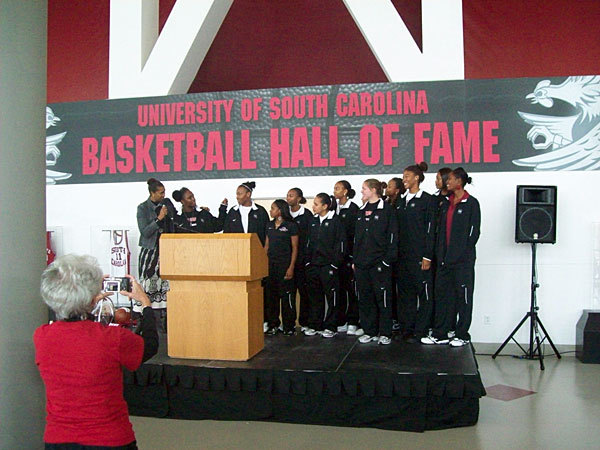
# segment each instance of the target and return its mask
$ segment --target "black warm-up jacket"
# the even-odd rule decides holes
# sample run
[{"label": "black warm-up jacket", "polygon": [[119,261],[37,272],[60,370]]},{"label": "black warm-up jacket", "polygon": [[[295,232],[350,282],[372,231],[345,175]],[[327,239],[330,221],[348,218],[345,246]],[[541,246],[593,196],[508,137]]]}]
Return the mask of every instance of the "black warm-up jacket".
[{"label": "black warm-up jacket", "polygon": [[311,222],[313,218],[313,214],[307,209],[302,206],[303,212],[295,217],[294,216],[294,221],[298,227],[298,254],[295,266],[298,267],[303,267],[305,263],[306,258],[305,253],[307,245],[308,235]]},{"label": "black warm-up jacket", "polygon": [[439,227],[436,240],[436,257],[438,266],[448,266],[467,263],[474,264],[476,257],[475,247],[480,235],[480,225],[481,219],[480,206],[478,200],[474,197],[469,195],[468,197],[462,199],[457,205],[453,216],[450,240],[449,244],[446,243],[446,227],[448,210],[452,197],[449,198],[450,202],[444,202],[440,208]]},{"label": "black warm-up jacket", "polygon": [[382,199],[380,199],[375,210],[368,217],[366,213],[366,204],[361,207],[357,216],[356,222],[353,255],[353,263],[360,268],[368,268],[380,263],[390,266],[397,260],[398,249],[397,230],[398,229],[396,213],[395,209],[389,204]]},{"label": "black warm-up jacket", "polygon": [[[203,209],[197,210],[187,213],[183,212],[175,217],[176,231],[179,232],[214,233],[222,230],[225,219],[227,215],[227,206],[223,204],[219,208],[219,213],[218,217],[214,217],[210,212]],[[195,217],[196,226],[192,226],[188,221],[188,217]]]},{"label": "black warm-up jacket", "polygon": [[346,238],[343,224],[338,216],[334,211],[330,211],[322,222],[317,214],[313,217],[309,226],[309,231],[306,248],[306,264],[311,264],[319,266],[332,265],[339,268],[344,259],[346,248]]},{"label": "black warm-up jacket", "polygon": [[433,259],[434,246],[435,242],[435,213],[433,200],[431,195],[421,190],[419,190],[415,196],[407,203],[405,194],[399,199],[396,211],[398,220],[398,245],[399,251],[398,256],[399,262],[418,262],[425,258],[429,260]]},{"label": "black warm-up jacket", "polygon": [[[263,246],[265,245],[266,235],[266,227],[269,222],[269,215],[263,207],[253,202],[248,218],[248,232],[257,234]],[[239,211],[239,205],[236,205],[230,209],[225,220],[223,229],[224,233],[244,233],[243,226],[241,220],[241,215]]]},{"label": "black warm-up jacket", "polygon": [[353,256],[353,250],[356,220],[359,211],[359,207],[354,203],[349,201],[350,205],[346,208],[340,207],[338,214],[341,221],[344,227],[346,238],[347,245],[346,256],[347,259],[351,259]]}]

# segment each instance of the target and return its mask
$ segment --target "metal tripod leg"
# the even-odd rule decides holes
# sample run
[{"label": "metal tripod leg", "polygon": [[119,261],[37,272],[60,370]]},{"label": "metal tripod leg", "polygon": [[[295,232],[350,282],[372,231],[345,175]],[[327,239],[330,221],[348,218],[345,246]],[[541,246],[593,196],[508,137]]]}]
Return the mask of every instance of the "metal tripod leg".
[{"label": "metal tripod leg", "polygon": [[536,314],[536,319],[542,329],[544,333],[545,338],[547,339],[553,350],[558,359],[560,359],[561,355],[552,341],[543,324],[540,318]]},{"label": "metal tripod leg", "polygon": [[496,357],[514,336],[520,328],[530,316],[532,312],[527,312],[526,314],[520,322],[508,337],[493,355],[492,358],[495,359]]},{"label": "metal tripod leg", "polygon": [[[532,314],[531,323],[531,330],[534,335],[530,336],[531,342],[529,354],[527,355],[527,359],[533,360],[537,351],[540,363],[540,370],[545,370],[544,362],[543,361],[544,357],[542,349],[541,344],[540,334],[538,324],[537,312]],[[533,336],[535,337],[536,349],[533,348]]]}]

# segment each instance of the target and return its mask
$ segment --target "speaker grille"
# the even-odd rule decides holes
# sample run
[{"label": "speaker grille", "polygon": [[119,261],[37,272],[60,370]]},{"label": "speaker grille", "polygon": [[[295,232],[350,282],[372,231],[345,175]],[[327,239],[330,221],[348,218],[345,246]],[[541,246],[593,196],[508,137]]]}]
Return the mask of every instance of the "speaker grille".
[{"label": "speaker grille", "polygon": [[544,209],[538,207],[534,207],[525,211],[519,218],[519,228],[523,236],[533,242],[545,240],[549,237],[553,229],[554,223],[552,216]]}]

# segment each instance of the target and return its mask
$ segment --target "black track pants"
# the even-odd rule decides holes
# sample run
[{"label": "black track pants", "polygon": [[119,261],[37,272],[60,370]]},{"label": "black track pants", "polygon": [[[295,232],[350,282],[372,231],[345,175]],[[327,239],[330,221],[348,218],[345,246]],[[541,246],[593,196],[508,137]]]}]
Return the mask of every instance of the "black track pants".
[{"label": "black track pants", "polygon": [[409,261],[403,261],[396,265],[398,276],[397,282],[398,302],[398,318],[401,332],[412,333],[420,337],[428,334],[432,319],[433,307],[432,276],[431,270],[423,271],[419,262]]},{"label": "black track pants", "polygon": [[351,261],[345,261],[340,268],[339,274],[340,286],[340,292],[337,310],[337,325],[343,325],[346,323],[357,326],[359,323],[359,318],[358,303],[356,293],[356,288],[355,277]]},{"label": "black track pants", "polygon": [[273,264],[269,263],[268,291],[267,304],[265,309],[267,322],[269,327],[278,327],[280,324],[279,315],[281,310],[284,330],[294,329],[296,320],[296,311],[294,293],[294,279],[288,280],[283,279],[288,268],[278,264]]},{"label": "black track pants", "polygon": [[329,265],[325,266],[315,266],[311,265],[306,268],[307,280],[307,285],[310,299],[309,310],[308,326],[316,330],[322,330],[327,329],[332,331],[336,331],[337,327],[336,311],[339,293],[339,279],[338,270]]},{"label": "black track pants", "polygon": [[444,265],[438,267],[436,272],[435,293],[435,321],[433,335],[437,338],[447,338],[447,334],[456,322],[456,338],[470,340],[469,330],[472,318],[474,279],[474,264],[467,263],[448,267]]},{"label": "black track pants", "polygon": [[384,336],[391,337],[392,329],[391,298],[392,286],[392,277],[391,268],[381,263],[368,268],[362,268],[356,267],[355,272],[357,287],[360,323],[365,333],[370,336],[375,336],[379,335]]}]

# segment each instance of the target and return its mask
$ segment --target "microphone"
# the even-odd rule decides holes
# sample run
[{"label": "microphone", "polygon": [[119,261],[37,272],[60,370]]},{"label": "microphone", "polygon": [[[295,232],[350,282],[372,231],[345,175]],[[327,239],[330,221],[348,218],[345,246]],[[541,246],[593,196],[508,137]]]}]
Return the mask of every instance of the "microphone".
[{"label": "microphone", "polygon": [[159,203],[156,207],[154,212],[158,215],[160,212],[163,206],[168,208],[167,209],[167,217],[168,217],[173,220],[173,216],[172,212],[175,208],[171,201],[169,199],[165,199]]}]

